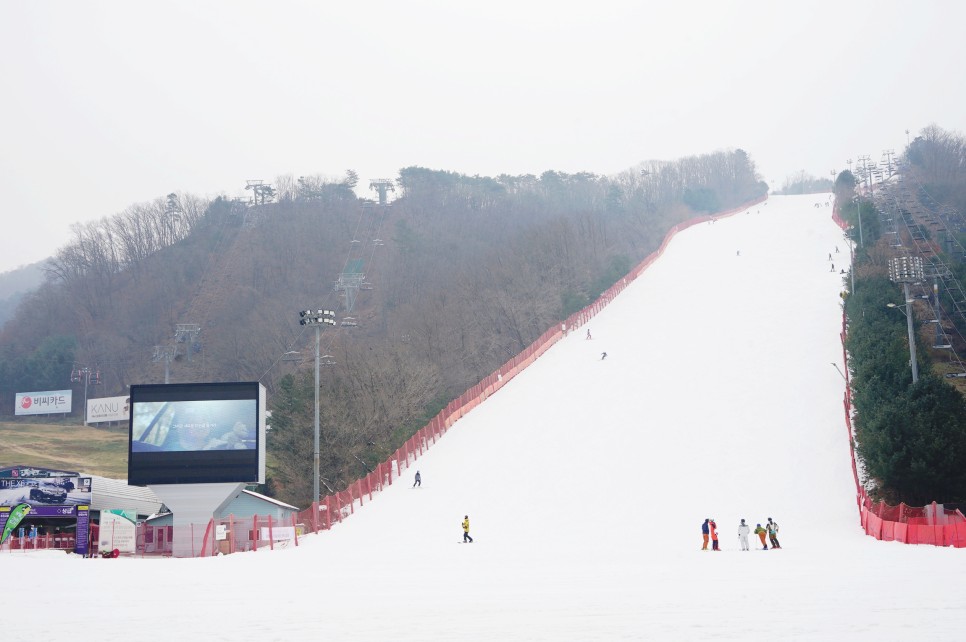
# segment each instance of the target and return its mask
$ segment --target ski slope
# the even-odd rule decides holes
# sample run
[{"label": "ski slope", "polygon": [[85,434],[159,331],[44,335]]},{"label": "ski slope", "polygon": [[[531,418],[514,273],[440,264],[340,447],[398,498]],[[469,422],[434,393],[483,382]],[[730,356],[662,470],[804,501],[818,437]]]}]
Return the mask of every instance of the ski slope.
[{"label": "ski slope", "polygon": [[[960,550],[879,542],[864,535],[859,525],[842,410],[841,346],[840,268],[847,268],[848,249],[823,195],[773,197],[746,212],[680,232],[657,262],[589,324],[593,340],[577,329],[455,426],[391,487],[330,532],[304,538],[299,548],[195,560],[83,560],[58,554],[4,554],[0,563],[8,588],[4,602],[34,637],[64,636],[96,640],[167,639],[467,640],[770,639],[860,640],[945,639],[966,625],[966,594],[960,574],[966,563]],[[764,523],[769,516],[781,524],[781,551],[738,550],[737,522]],[[709,516],[719,523],[723,554],[701,551],[700,523]],[[475,544],[459,545],[463,515],[469,514]],[[58,586],[62,600],[28,588]],[[410,488],[416,468],[422,472],[422,488]]]}]

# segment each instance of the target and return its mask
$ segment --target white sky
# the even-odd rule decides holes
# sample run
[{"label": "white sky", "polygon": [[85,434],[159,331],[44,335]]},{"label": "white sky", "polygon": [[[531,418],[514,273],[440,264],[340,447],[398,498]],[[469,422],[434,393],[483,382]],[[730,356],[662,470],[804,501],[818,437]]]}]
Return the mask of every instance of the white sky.
[{"label": "white sky", "polygon": [[686,1],[670,3],[561,1],[460,3],[438,1],[331,3],[290,1],[55,2],[5,2],[0,13],[0,119],[4,131],[0,154],[3,234],[0,238],[0,271],[50,256],[68,240],[70,223],[94,220],[178,190],[204,195],[240,195],[247,179],[273,180],[279,174],[340,176],[351,167],[363,180],[395,177],[401,167],[414,165],[480,175],[586,171],[611,175],[646,160],[675,158],[739,147],[749,151],[766,181],[775,186],[802,170],[821,178],[846,168],[846,160],[866,153],[877,161],[885,148],[901,152],[907,138],[932,123],[953,131],[966,131],[966,88],[953,69],[966,55],[960,26],[966,22],[966,4],[956,2],[816,1],[805,3]]},{"label": "white sky", "polygon": [[[828,252],[847,269],[847,248],[820,196],[777,197],[736,217],[687,229],[672,242],[664,256],[591,322],[592,341],[580,327],[453,427],[394,484],[329,532],[303,538],[299,548],[204,559],[149,559],[85,560],[61,554],[2,554],[0,568],[22,586],[57,586],[65,596],[52,609],[49,592],[8,589],[3,602],[40,639],[94,636],[99,640],[282,640],[320,638],[335,640],[721,640],[780,639],[845,640],[944,639],[966,626],[966,590],[960,576],[962,550],[879,542],[861,533],[842,405],[844,382],[832,364],[842,368],[840,274],[830,271]],[[770,515],[781,525],[782,550],[740,552],[736,533],[739,518],[763,524]],[[700,523],[708,516],[719,521],[723,554],[701,551]],[[462,515],[469,513],[475,544],[458,545]],[[410,488],[416,468],[422,472],[423,487]]]}]

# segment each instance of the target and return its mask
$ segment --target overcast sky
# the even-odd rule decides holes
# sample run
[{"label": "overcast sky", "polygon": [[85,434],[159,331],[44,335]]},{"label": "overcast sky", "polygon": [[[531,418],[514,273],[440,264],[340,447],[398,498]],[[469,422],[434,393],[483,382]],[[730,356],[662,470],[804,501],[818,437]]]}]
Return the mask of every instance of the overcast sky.
[{"label": "overcast sky", "polygon": [[653,2],[386,2],[211,1],[201,2],[5,2],[0,9],[0,120],[0,191],[4,234],[0,235],[0,272],[50,256],[69,239],[71,224],[96,220],[174,191],[210,196],[244,194],[245,180],[317,174],[336,177],[353,168],[367,187],[370,178],[395,178],[400,168],[413,165],[479,175],[542,173],[546,170],[614,174],[643,162],[742,147],[751,154],[763,178],[775,187],[802,170],[818,178],[846,168],[846,160],[866,153],[877,161],[886,149],[902,150],[908,138],[932,123],[956,132],[966,131],[966,88],[955,66],[966,60],[966,43],[958,32],[966,21],[966,4],[955,2],[854,1],[793,3],[704,1]]}]

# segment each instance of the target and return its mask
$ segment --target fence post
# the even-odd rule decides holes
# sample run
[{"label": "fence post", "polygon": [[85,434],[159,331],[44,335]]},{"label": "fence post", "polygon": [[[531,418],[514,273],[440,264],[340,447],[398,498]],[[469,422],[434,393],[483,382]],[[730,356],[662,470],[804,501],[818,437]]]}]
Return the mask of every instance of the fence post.
[{"label": "fence post", "polygon": [[296,515],[294,512],[292,515],[292,524],[295,542],[296,547],[300,546],[299,545],[298,539],[297,524]]},{"label": "fence post", "polygon": [[233,514],[229,514],[229,531],[228,535],[229,541],[229,554],[233,554],[235,551],[235,530],[233,518]]},{"label": "fence post", "polygon": [[269,541],[270,550],[274,550],[274,545],[273,528],[272,517],[269,513],[268,517],[268,521]]},{"label": "fence post", "polygon": [[257,519],[257,515],[254,515],[252,519],[253,520],[252,539],[253,545],[252,550],[257,552],[258,545],[257,547],[258,540]]}]

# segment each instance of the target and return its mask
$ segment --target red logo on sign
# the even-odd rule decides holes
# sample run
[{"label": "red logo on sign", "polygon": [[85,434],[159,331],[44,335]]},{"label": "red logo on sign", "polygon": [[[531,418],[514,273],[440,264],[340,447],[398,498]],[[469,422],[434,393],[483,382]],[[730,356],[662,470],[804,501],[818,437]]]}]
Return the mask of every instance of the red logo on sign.
[{"label": "red logo on sign", "polygon": [[25,395],[22,399],[21,403],[21,407],[25,409],[28,409],[32,405],[32,401],[31,397]]}]

